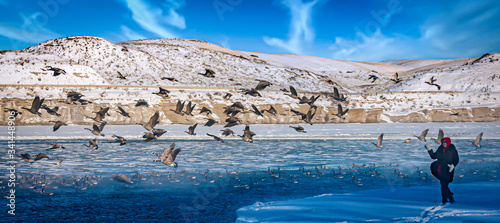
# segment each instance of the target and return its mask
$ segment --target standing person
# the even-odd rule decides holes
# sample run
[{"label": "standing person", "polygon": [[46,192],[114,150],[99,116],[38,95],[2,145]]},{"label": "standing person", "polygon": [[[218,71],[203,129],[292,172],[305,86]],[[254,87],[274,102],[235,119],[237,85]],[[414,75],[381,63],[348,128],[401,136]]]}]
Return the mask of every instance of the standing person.
[{"label": "standing person", "polygon": [[446,137],[441,140],[441,146],[439,146],[435,153],[430,146],[426,145],[429,154],[432,159],[438,159],[431,164],[431,172],[436,178],[440,180],[441,187],[442,201],[443,205],[446,201],[455,202],[453,195],[448,186],[453,180],[454,172],[456,166],[459,162],[459,158],[458,153],[455,147],[451,142],[450,137]]}]

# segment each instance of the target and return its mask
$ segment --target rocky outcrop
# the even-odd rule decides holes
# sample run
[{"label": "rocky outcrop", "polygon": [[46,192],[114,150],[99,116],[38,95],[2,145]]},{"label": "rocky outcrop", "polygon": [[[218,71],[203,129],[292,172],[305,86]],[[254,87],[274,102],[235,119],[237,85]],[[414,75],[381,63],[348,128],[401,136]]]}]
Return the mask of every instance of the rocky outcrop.
[{"label": "rocky outcrop", "polygon": [[[95,113],[102,107],[110,107],[109,114],[104,119],[108,124],[117,125],[130,125],[147,122],[156,111],[160,111],[160,124],[192,124],[196,123],[203,124],[210,118],[214,119],[220,124],[224,124],[227,117],[223,112],[227,104],[205,104],[201,105],[195,100],[191,101],[196,105],[192,116],[176,114],[171,110],[175,110],[176,103],[160,103],[148,107],[142,106],[136,108],[135,103],[128,104],[94,103],[83,105],[74,105],[64,104],[57,100],[45,100],[44,104],[51,108],[59,106],[58,116],[48,114],[45,110],[41,109],[42,116],[40,117],[20,108],[31,106],[31,100],[21,99],[1,99],[0,104],[0,109],[11,108],[20,110],[23,114],[16,117],[15,124],[20,125],[52,125],[51,121],[62,121],[69,124],[82,125],[88,125],[95,122],[90,117],[95,117]],[[393,115],[386,113],[381,108],[371,109],[353,108],[342,118],[335,116],[337,107],[319,107],[312,123],[351,123],[416,122],[500,122],[500,107],[479,107],[457,108],[425,109],[405,114]],[[248,110],[244,111],[237,115],[243,123],[252,124],[306,124],[289,110],[292,109],[307,113],[309,105],[296,105],[286,104],[272,104],[278,112],[275,116],[265,112],[263,118]],[[6,125],[10,115],[6,112],[1,112],[0,117],[0,125]],[[122,116],[118,112],[117,105],[130,113],[130,118]],[[208,107],[213,113],[209,115],[198,113],[202,106]],[[259,110],[268,109],[271,105],[259,105]]]}]

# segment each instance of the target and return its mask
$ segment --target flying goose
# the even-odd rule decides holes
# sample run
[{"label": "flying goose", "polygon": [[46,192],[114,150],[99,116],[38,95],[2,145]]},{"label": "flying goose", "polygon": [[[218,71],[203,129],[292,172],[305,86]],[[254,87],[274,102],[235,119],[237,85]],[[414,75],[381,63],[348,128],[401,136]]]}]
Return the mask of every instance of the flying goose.
[{"label": "flying goose", "polygon": [[120,110],[117,112],[123,116],[130,118],[130,117],[129,113],[125,111],[122,107],[118,106],[118,110]]},{"label": "flying goose", "polygon": [[83,95],[81,93],[73,91],[67,93],[67,97],[65,101],[61,101],[67,104],[75,104]]},{"label": "flying goose", "polygon": [[340,93],[337,87],[334,87],[334,92],[333,96],[330,96],[334,99],[340,102],[342,102],[346,100],[346,96],[345,95]]},{"label": "flying goose", "polygon": [[441,145],[441,141],[444,136],[444,133],[442,129],[439,129],[438,137],[437,139],[433,138],[430,139],[433,140],[437,143]]},{"label": "flying goose", "polygon": [[175,146],[175,143],[172,144],[166,148],[161,155],[159,155],[155,152],[152,153],[157,156],[159,159],[160,160],[155,160],[152,162],[161,162],[167,165],[168,166],[176,167],[179,165],[175,162],[174,162],[176,157],[179,153],[182,150],[180,149],[173,150]]},{"label": "flying goose", "polygon": [[56,149],[60,149],[58,148],[65,149],[65,147],[60,144],[56,144],[50,143],[48,144],[53,146],[52,147],[46,150]]},{"label": "flying goose", "polygon": [[165,97],[169,97],[170,91],[161,87],[159,87],[159,92],[154,92],[151,94],[156,94],[156,95]]},{"label": "flying goose", "polygon": [[58,116],[58,117],[61,116],[58,112],[57,114],[58,109],[59,111],[59,107],[55,107],[52,109],[46,105],[45,104],[40,107],[46,110],[48,114]]},{"label": "flying goose", "polygon": [[264,117],[263,115],[256,106],[252,104],[251,106],[253,110],[252,111],[253,113],[259,116]]},{"label": "flying goose", "polygon": [[137,103],[136,102],[135,107],[143,106],[148,107],[149,107],[149,105],[147,101],[143,99],[139,99]]},{"label": "flying goose", "polygon": [[308,112],[303,120],[307,123],[310,123],[308,124],[313,125],[312,120],[312,119],[316,113],[317,108],[315,107],[310,107],[308,111]]},{"label": "flying goose", "polygon": [[196,123],[193,125],[188,127],[188,131],[184,131],[190,135],[196,135],[196,133],[194,133],[196,126],[197,128],[197,123]]},{"label": "flying goose", "polygon": [[54,164],[57,166],[62,167],[62,164],[63,160],[58,160],[57,163]]},{"label": "flying goose", "polygon": [[171,109],[169,110],[174,111],[174,113],[181,115],[185,115],[184,114],[182,111],[184,107],[185,101],[183,102],[182,103],[179,99],[176,105],[176,109],[175,110]]},{"label": "flying goose", "polygon": [[84,145],[88,147],[89,148],[97,150],[98,148],[98,146],[95,138],[91,140],[89,140],[89,145],[83,144]]},{"label": "flying goose", "polygon": [[284,94],[287,95],[295,99],[299,99],[299,97],[297,93],[297,92],[294,87],[290,85],[289,87],[290,89],[290,94]]},{"label": "flying goose", "polygon": [[119,142],[120,144],[120,146],[127,144],[124,137],[123,137],[113,134],[112,136],[116,138],[115,142]]},{"label": "flying goose", "polygon": [[237,135],[240,136],[244,141],[249,142],[253,142],[253,137],[255,134],[254,132],[250,131],[250,129],[249,125],[245,125],[247,126],[245,127],[243,135]]},{"label": "flying goose", "polygon": [[176,78],[170,77],[161,77],[161,80],[168,80],[174,82],[179,82]]},{"label": "flying goose", "polygon": [[211,110],[205,107],[204,107],[202,108],[201,108],[199,113],[201,114],[202,113],[207,113],[207,115],[209,115],[213,112]]},{"label": "flying goose", "polygon": [[399,78],[399,74],[396,72],[394,76],[394,79],[389,79],[395,82],[396,83],[398,83],[402,81],[403,80]]},{"label": "flying goose", "polygon": [[207,133],[206,132],[207,135],[213,137],[216,141],[220,141],[220,142],[224,143],[224,140],[217,136]]},{"label": "flying goose", "polygon": [[274,109],[273,105],[270,105],[270,108],[266,110],[262,110],[269,113],[273,115],[274,116],[276,116],[277,112],[275,108]]},{"label": "flying goose", "polygon": [[304,130],[304,128],[300,126],[295,127],[293,126],[289,126],[289,127],[294,129],[298,132],[308,133]]},{"label": "flying goose", "polygon": [[147,132],[141,137],[145,138],[145,141],[148,142],[153,140],[157,140],[157,138],[153,133]]},{"label": "flying goose", "polygon": [[40,99],[39,95],[38,97],[37,95],[32,102],[31,108],[22,107],[22,109],[24,109],[30,112],[30,113],[35,114],[39,116],[43,115],[38,111],[41,107],[45,99]]},{"label": "flying goose", "polygon": [[314,104],[321,95],[317,95],[316,98],[313,94],[313,96],[310,97],[312,98],[310,98],[308,103],[306,104],[309,104],[311,106],[315,105]]},{"label": "flying goose", "polygon": [[370,79],[368,80],[372,79],[371,83],[373,83],[379,78],[375,75],[371,74],[368,79]]},{"label": "flying goose", "polygon": [[218,123],[216,120],[212,119],[208,119],[208,120],[204,126],[206,126],[210,127],[216,123]]},{"label": "flying goose", "polygon": [[350,110],[348,109],[343,110],[342,105],[340,104],[338,104],[338,110],[336,114],[334,115],[340,118],[345,119],[345,117],[342,117]]},{"label": "flying goose", "polygon": [[256,96],[261,97],[263,96],[254,88],[252,88],[249,90],[245,89],[242,91],[246,93],[244,94],[247,94],[251,96],[258,97]]},{"label": "flying goose", "polygon": [[207,77],[214,78],[215,76],[215,72],[213,70],[206,68],[205,71],[205,73],[199,73],[199,74],[204,76]]},{"label": "flying goose", "polygon": [[122,79],[126,79],[127,78],[123,75],[118,71],[117,70],[118,78]]},{"label": "flying goose", "polygon": [[57,131],[60,127],[64,125],[65,126],[67,126],[67,124],[61,121],[48,121],[51,122],[55,123],[53,127],[53,132]]},{"label": "flying goose", "polygon": [[165,133],[167,133],[167,131],[163,129],[154,129],[153,131],[153,135],[156,137],[160,137]]},{"label": "flying goose", "polygon": [[156,111],[153,116],[149,119],[148,123],[144,124],[138,123],[136,123],[142,126],[147,130],[150,131],[154,131],[154,127],[159,123],[159,113],[160,112]]},{"label": "flying goose", "polygon": [[382,148],[383,146],[382,147],[383,136],[384,134],[383,133],[377,138],[377,142],[376,144],[372,142],[372,144],[376,146],[377,147]]},{"label": "flying goose", "polygon": [[228,100],[232,97],[232,94],[230,93],[225,93],[227,94],[223,96],[223,99]]},{"label": "flying goose", "polygon": [[193,116],[192,111],[193,111],[195,106],[197,105],[195,103],[193,106],[191,102],[189,102],[186,106],[185,112],[183,112],[187,115]]},{"label": "flying goose", "polygon": [[306,104],[310,102],[310,99],[308,97],[304,96],[301,97],[303,98],[299,98],[299,104]]},{"label": "flying goose", "polygon": [[468,142],[470,142],[475,146],[479,148],[480,147],[481,147],[480,143],[482,139],[483,133],[482,131],[481,133],[479,133],[475,140],[475,141],[468,140],[470,141]]},{"label": "flying goose", "polygon": [[227,136],[232,135],[234,136],[234,131],[231,131],[233,130],[226,128],[228,129],[221,130],[219,131],[223,131],[222,134],[223,136]]},{"label": "flying goose", "polygon": [[272,83],[268,81],[262,80],[258,80],[259,82],[255,88],[257,90],[263,90],[267,87],[271,85],[272,85]]},{"label": "flying goose", "polygon": [[55,72],[53,74],[53,76],[59,76],[61,74],[66,74],[66,71],[60,68],[49,66],[44,67],[46,68],[42,68],[42,70],[47,71],[51,71]]},{"label": "flying goose", "polygon": [[4,107],[4,112],[8,112],[10,116],[11,114],[13,117],[17,117],[19,115],[23,113],[15,109],[5,108]]},{"label": "flying goose", "polygon": [[85,128],[85,130],[89,130],[92,134],[100,136],[105,136],[105,135],[101,133],[101,132],[106,124],[108,124],[104,121],[102,121],[100,125],[100,126],[95,125],[97,124],[93,124],[93,129]]},{"label": "flying goose", "polygon": [[425,129],[427,130],[422,131],[421,135],[419,136],[414,135],[414,137],[416,137],[421,141],[426,141],[426,140],[425,138],[429,130],[430,129]]},{"label": "flying goose", "polygon": [[49,158],[45,153],[41,153],[37,154],[35,158],[33,159],[35,160],[32,160],[29,154],[25,153],[25,154],[18,155],[18,157],[20,157],[25,161],[30,163],[34,163],[32,162],[37,161],[44,158],[50,159]]},{"label": "flying goose", "polygon": [[410,138],[406,139],[406,140],[401,143],[404,143],[411,144],[411,139]]}]

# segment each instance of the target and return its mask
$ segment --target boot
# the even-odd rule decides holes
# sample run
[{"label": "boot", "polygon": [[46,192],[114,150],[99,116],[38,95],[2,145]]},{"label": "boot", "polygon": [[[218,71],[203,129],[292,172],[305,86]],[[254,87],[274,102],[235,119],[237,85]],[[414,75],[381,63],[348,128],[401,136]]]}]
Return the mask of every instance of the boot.
[{"label": "boot", "polygon": [[447,202],[447,198],[443,196],[442,199],[442,204],[445,204]]},{"label": "boot", "polygon": [[448,198],[451,203],[454,203],[455,201],[453,195],[453,193],[450,193],[449,196],[449,198]]}]

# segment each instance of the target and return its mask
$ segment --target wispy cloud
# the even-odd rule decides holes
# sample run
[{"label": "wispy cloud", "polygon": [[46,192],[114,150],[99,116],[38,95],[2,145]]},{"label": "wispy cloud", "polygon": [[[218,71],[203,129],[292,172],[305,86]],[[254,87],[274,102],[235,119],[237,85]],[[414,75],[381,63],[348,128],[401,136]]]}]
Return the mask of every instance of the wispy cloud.
[{"label": "wispy cloud", "polygon": [[146,37],[132,30],[126,26],[124,25],[122,25],[121,28],[123,36],[123,38],[125,41],[128,40],[133,40],[146,39]]},{"label": "wispy cloud", "polygon": [[20,13],[23,23],[21,26],[12,26],[0,25],[0,35],[4,36],[11,39],[26,43],[39,43],[51,39],[58,38],[60,35],[42,26],[37,22],[37,18],[42,15],[40,13],[36,13],[26,16],[24,14]]},{"label": "wispy cloud", "polygon": [[152,5],[145,0],[125,0],[126,6],[131,10],[134,21],[138,23],[142,28],[163,38],[174,38],[178,36],[167,26],[174,27],[180,29],[185,29],[186,27],[185,21],[184,17],[178,14],[176,10],[184,6],[185,4],[184,0],[174,1],[176,0],[167,0],[161,7]]},{"label": "wispy cloud", "polygon": [[448,11],[442,13],[437,15],[431,15],[428,20],[419,27],[420,35],[416,36],[409,36],[394,34],[386,35],[379,29],[374,33],[369,35],[357,31],[355,39],[349,39],[340,37],[336,37],[335,42],[330,48],[333,58],[350,60],[369,61],[399,59],[442,58],[460,58],[478,56],[486,52],[496,51],[500,50],[500,40],[496,37],[500,36],[500,24],[495,21],[500,21],[500,2],[494,1],[490,1],[478,2],[472,2],[458,3]]},{"label": "wispy cloud", "polygon": [[287,7],[290,11],[291,18],[290,22],[290,26],[287,40],[277,39],[279,38],[264,37],[265,43],[272,46],[278,47],[290,52],[298,54],[302,54],[303,52],[304,44],[308,44],[312,43],[315,37],[315,32],[311,24],[312,22],[312,15],[313,7],[322,0],[316,0],[309,2],[304,3],[302,0],[282,0],[281,4]]}]

